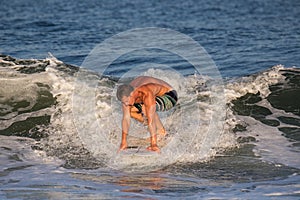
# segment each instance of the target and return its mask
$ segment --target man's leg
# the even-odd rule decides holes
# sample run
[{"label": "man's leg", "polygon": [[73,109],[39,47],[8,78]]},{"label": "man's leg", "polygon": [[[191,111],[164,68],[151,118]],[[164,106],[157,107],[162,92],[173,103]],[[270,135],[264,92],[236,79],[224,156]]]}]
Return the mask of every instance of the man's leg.
[{"label": "man's leg", "polygon": [[164,127],[156,111],[154,118],[157,130],[157,135],[158,133],[159,137],[164,137],[166,134],[165,128]]}]

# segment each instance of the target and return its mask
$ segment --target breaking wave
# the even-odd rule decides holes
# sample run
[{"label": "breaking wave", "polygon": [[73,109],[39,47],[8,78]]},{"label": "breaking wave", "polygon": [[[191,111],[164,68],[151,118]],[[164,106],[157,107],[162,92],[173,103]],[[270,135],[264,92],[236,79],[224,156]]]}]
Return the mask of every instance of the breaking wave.
[{"label": "breaking wave", "polygon": [[[300,164],[295,157],[299,156],[300,106],[298,101],[300,92],[300,71],[296,68],[285,68],[279,65],[263,72],[245,77],[230,79],[223,84],[211,84],[212,80],[208,77],[197,75],[182,75],[167,68],[155,69],[149,68],[141,74],[160,78],[171,84],[178,92],[180,99],[177,107],[160,115],[168,133],[167,137],[161,142],[161,154],[131,157],[117,152],[120,140],[121,104],[116,100],[115,93],[116,88],[122,81],[128,81],[131,77],[123,80],[117,77],[108,76],[104,77],[90,71],[64,63],[53,57],[41,60],[34,59],[26,60],[21,60],[2,55],[0,59],[0,73],[1,79],[0,96],[0,135],[5,136],[14,136],[32,138],[35,142],[31,147],[38,152],[44,152],[50,157],[56,157],[64,161],[64,167],[88,168],[111,167],[132,170],[140,169],[147,170],[167,166],[174,163],[200,162],[209,160],[227,149],[247,144],[252,144],[254,152],[264,160],[299,168]],[[147,145],[148,132],[146,127],[133,121],[130,131],[128,145]]]}]

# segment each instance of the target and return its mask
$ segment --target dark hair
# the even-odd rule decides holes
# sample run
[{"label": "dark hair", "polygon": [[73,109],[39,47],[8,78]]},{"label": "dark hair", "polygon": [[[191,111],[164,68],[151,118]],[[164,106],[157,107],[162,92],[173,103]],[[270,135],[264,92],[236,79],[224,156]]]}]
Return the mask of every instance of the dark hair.
[{"label": "dark hair", "polygon": [[130,94],[134,89],[131,85],[123,84],[125,85],[120,85],[117,90],[117,93],[116,94],[119,101],[121,101],[123,96],[127,96],[126,97],[130,96]]}]

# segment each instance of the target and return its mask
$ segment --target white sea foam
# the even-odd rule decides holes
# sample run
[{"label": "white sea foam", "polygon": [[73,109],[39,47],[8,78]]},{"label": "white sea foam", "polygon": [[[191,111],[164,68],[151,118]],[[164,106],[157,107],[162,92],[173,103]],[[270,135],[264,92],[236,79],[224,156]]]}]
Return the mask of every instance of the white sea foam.
[{"label": "white sea foam", "polygon": [[243,77],[233,81],[226,84],[225,93],[227,101],[227,102],[231,102],[231,101],[248,93],[251,93],[256,94],[258,91],[262,97],[267,97],[270,93],[269,86],[277,83],[283,80],[285,78],[278,72],[283,69],[285,68],[281,65],[277,65],[266,71],[258,74],[246,77]]},{"label": "white sea foam", "polygon": [[[173,71],[156,70],[150,69],[142,75],[154,76],[164,80],[171,84],[178,92],[179,96],[179,107],[165,113],[160,113],[163,122],[169,134],[168,144],[162,148],[160,154],[154,154],[146,159],[142,156],[131,159],[117,152],[120,141],[121,129],[120,125],[122,113],[120,103],[116,100],[115,93],[116,85],[108,87],[103,86],[107,80],[103,79],[99,82],[92,83],[92,79],[97,77],[92,77],[87,74],[80,75],[80,79],[76,84],[76,89],[73,101],[73,109],[75,109],[75,123],[80,136],[87,148],[94,153],[94,156],[106,159],[109,166],[125,168],[129,166],[137,168],[155,167],[159,167],[167,165],[177,161],[197,161],[209,158],[215,154],[215,148],[221,137],[223,125],[224,119],[221,113],[224,113],[222,102],[225,99],[220,99],[217,93],[220,88],[213,88],[213,92],[206,88],[204,79],[200,77],[194,76],[185,78]],[[132,122],[129,135],[142,138],[148,137],[147,128],[140,125],[138,123]],[[197,98],[203,98],[207,100],[201,102],[197,101]],[[89,97],[97,97],[96,101]],[[97,83],[97,89],[93,88]],[[203,86],[203,92],[199,87]],[[194,91],[196,87],[200,91]],[[135,135],[136,132],[142,135]]]},{"label": "white sea foam", "polygon": [[[0,79],[1,83],[0,92],[0,101],[1,103],[0,108],[3,113],[7,113],[5,115],[1,116],[0,129],[4,129],[8,127],[16,121],[21,121],[33,116],[42,115],[50,112],[52,108],[46,108],[42,110],[22,113],[21,112],[32,109],[37,102],[38,97],[40,92],[44,90],[48,90],[47,88],[37,84],[42,83],[51,85],[51,79],[49,78],[47,73],[30,74],[30,75],[18,72],[17,70],[25,66],[23,65],[17,65],[12,62],[0,60],[4,62],[10,66],[4,68],[0,68],[0,72],[1,76]],[[20,106],[17,110],[14,109],[14,105],[19,102],[24,102],[23,107]],[[34,67],[39,64],[33,64],[33,68]]]},{"label": "white sea foam", "polygon": [[[44,151],[38,150],[33,150],[32,147],[33,146],[37,145],[38,142],[33,139],[29,138],[20,137],[14,136],[4,136],[0,135],[1,145],[1,160],[0,171],[4,171],[7,168],[13,167],[30,165],[43,163],[44,164],[49,164],[57,166],[61,165],[65,161],[61,160],[60,160],[55,157],[51,157],[46,155]],[[10,161],[14,158],[12,156],[16,156],[14,157],[15,162]]]}]

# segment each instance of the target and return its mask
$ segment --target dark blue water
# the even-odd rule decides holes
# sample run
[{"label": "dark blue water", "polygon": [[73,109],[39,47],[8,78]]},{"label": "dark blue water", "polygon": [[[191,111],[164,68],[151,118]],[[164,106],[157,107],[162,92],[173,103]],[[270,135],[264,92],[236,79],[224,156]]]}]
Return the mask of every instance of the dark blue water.
[{"label": "dark blue water", "polygon": [[223,76],[230,77],[251,74],[281,63],[287,67],[294,66],[299,66],[300,56],[300,22],[298,18],[300,13],[300,2],[293,0],[239,1],[194,1],[190,0],[182,1],[138,1],[126,0],[121,2],[92,0],[88,1],[68,1],[64,0],[38,1],[30,0],[24,1],[13,0],[9,1],[1,1],[0,14],[0,53],[20,58],[46,58],[48,51],[64,62],[80,66],[86,56],[94,47],[105,39],[119,33],[133,28],[154,27],[168,28],[188,35],[201,44],[213,58],[220,70]]}]

